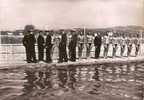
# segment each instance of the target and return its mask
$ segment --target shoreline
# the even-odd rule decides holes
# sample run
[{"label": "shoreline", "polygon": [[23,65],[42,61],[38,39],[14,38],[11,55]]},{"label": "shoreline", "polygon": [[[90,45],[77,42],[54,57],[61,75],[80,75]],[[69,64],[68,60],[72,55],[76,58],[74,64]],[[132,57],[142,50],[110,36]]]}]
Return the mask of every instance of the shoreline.
[{"label": "shoreline", "polygon": [[44,63],[46,62],[40,63],[25,63],[27,62],[21,63],[10,63],[0,64],[0,70],[12,69],[23,68],[23,67],[25,68],[29,67],[27,68],[33,67],[31,68],[37,67],[41,67],[45,66],[49,67],[53,66],[58,67],[62,67],[77,66],[92,66],[96,65],[109,64],[123,64],[136,63],[140,63],[144,62],[144,56],[141,56],[137,57],[128,57],[114,58],[110,58],[104,59],[106,58],[92,59],[93,58],[87,59],[82,59],[75,62],[71,62],[57,63],[56,62],[52,63]]}]

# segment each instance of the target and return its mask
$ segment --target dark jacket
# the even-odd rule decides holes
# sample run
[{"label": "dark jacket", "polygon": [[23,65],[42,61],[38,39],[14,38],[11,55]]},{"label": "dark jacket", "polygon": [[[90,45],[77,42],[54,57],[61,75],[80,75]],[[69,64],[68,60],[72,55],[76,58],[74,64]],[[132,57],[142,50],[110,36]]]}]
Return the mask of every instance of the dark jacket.
[{"label": "dark jacket", "polygon": [[102,42],[101,36],[96,36],[94,40],[94,45],[97,46],[101,46]]},{"label": "dark jacket", "polygon": [[46,38],[46,47],[47,49],[52,47],[52,46],[51,40],[52,41],[51,35],[48,34]]},{"label": "dark jacket", "polygon": [[31,47],[35,45],[36,41],[35,36],[32,34],[28,34],[30,35],[25,35],[23,39],[23,45],[26,47]]},{"label": "dark jacket", "polygon": [[39,35],[37,40],[38,46],[43,46],[44,44],[44,37],[41,35]]},{"label": "dark jacket", "polygon": [[61,40],[59,44],[59,48],[61,49],[63,49],[61,48],[66,49],[67,42],[67,38],[66,34],[62,34],[62,36]]},{"label": "dark jacket", "polygon": [[75,49],[77,44],[77,35],[73,35],[72,38],[72,39],[69,44],[69,46],[68,46],[70,50]]}]

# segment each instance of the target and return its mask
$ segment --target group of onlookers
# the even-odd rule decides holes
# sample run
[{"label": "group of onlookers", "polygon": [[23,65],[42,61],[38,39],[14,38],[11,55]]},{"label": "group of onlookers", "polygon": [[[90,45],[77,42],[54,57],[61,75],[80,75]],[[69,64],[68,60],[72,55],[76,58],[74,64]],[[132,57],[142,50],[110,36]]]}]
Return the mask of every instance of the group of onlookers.
[{"label": "group of onlookers", "polygon": [[[90,32],[85,34],[82,32],[78,32],[74,31],[66,32],[63,30],[60,31],[60,34],[55,34],[52,32],[47,31],[46,34],[46,39],[44,38],[43,31],[40,31],[36,40],[35,36],[34,33],[36,33],[32,30],[30,30],[26,32],[24,37],[23,40],[23,45],[25,46],[26,50],[26,54],[27,62],[29,63],[33,62],[35,63],[37,62],[36,58],[35,47],[36,42],[37,42],[38,50],[38,61],[45,61],[48,63],[52,62],[52,56],[54,53],[56,46],[58,49],[58,54],[59,58],[58,61],[59,63],[63,62],[67,62],[68,60],[72,61],[76,61],[77,56],[76,56],[77,54],[79,59],[83,58],[84,51],[83,53],[84,49],[86,52],[86,58],[92,57],[91,56],[91,51],[94,46],[95,48],[95,53],[94,57],[95,59],[99,58],[101,50],[102,45],[103,47],[103,55],[106,59],[111,45],[112,47],[112,56],[115,57],[119,46],[120,48],[120,55],[123,57],[127,47],[127,56],[130,56],[133,46],[134,43],[135,47],[135,54],[137,57],[140,48],[140,44],[141,40],[140,41],[140,36],[138,33],[136,37],[132,37],[123,35],[119,37],[114,36],[114,34],[110,34],[110,32],[108,32],[104,35],[98,32],[99,33],[90,33]],[[46,50],[46,60],[44,60],[44,54],[45,54],[44,50]]]}]

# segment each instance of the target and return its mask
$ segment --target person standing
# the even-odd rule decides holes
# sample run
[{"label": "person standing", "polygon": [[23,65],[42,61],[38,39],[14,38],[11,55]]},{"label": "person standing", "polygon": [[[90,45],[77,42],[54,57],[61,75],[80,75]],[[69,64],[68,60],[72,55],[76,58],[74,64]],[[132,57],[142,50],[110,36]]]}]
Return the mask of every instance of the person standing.
[{"label": "person standing", "polygon": [[23,44],[26,49],[26,58],[28,63],[36,63],[36,58],[35,49],[35,45],[36,41],[35,37],[33,33],[33,32],[32,28],[31,30],[29,30],[24,34],[26,34],[23,39]]},{"label": "person standing", "polygon": [[37,37],[38,50],[38,55],[39,61],[43,61],[44,59],[44,46],[45,46],[44,42],[45,44],[43,34],[41,30],[39,33],[38,39]]},{"label": "person standing", "polygon": [[125,43],[126,45],[125,41],[125,37],[124,34],[121,38],[120,47],[121,45],[121,56],[123,56],[125,51]]},{"label": "person standing", "polygon": [[53,47],[52,45],[52,50],[51,54],[53,59],[60,59],[58,58],[59,56],[59,45],[61,38],[61,36],[57,33],[59,32],[55,32],[52,37],[52,43]]},{"label": "person standing", "polygon": [[138,33],[137,35],[134,42],[135,46],[135,56],[137,56],[139,52],[140,46],[140,40],[141,42],[140,37]]},{"label": "person standing", "polygon": [[57,46],[56,41],[57,43],[56,38],[56,33],[54,31],[52,35],[52,40],[51,40],[53,47],[52,45],[52,50],[51,55],[54,56],[55,56],[54,53],[55,55],[55,50]]},{"label": "person standing", "polygon": [[130,56],[132,48],[132,40],[130,35],[129,38],[128,36],[126,40],[127,48],[127,56]]},{"label": "person standing", "polygon": [[107,32],[103,38],[103,42],[104,50],[104,58],[107,58],[109,46],[109,37]]},{"label": "person standing", "polygon": [[46,50],[46,61],[47,63],[51,63],[52,62],[51,55],[51,50],[53,45],[52,45],[51,41],[52,39],[50,33],[48,33],[46,39],[46,46],[45,44]]},{"label": "person standing", "polygon": [[94,41],[95,51],[95,59],[99,58],[100,52],[102,41],[100,34],[97,34],[96,32]]},{"label": "person standing", "polygon": [[113,55],[111,56],[116,57],[117,50],[118,48],[118,37],[113,37],[112,41],[113,49]]},{"label": "person standing", "polygon": [[90,33],[88,33],[86,38],[87,42],[86,49],[86,56],[87,58],[90,57],[91,49],[92,49],[93,37]]},{"label": "person standing", "polygon": [[63,29],[62,31],[61,40],[59,44],[59,63],[63,62],[67,62],[68,61],[67,54],[67,49],[66,51],[67,47],[66,49],[67,43],[67,36],[65,32],[64,31]]},{"label": "person standing", "polygon": [[70,56],[70,61],[71,61],[75,62],[76,60],[76,51],[77,39],[77,35],[76,34],[72,34],[72,38],[69,44]]},{"label": "person standing", "polygon": [[29,48],[30,48],[27,43],[29,39],[29,34],[27,33],[26,32],[22,41],[23,43],[24,48],[25,46],[26,56],[26,60],[29,64],[31,62],[30,58],[30,54],[29,50],[30,52]]},{"label": "person standing", "polygon": [[81,33],[83,32],[81,32],[78,37],[78,54],[79,60],[82,56],[82,52],[84,47],[84,35]]},{"label": "person standing", "polygon": [[[69,32],[68,35],[68,39],[67,43],[69,44],[71,42],[72,38],[72,32]],[[68,47],[68,57],[71,58],[70,55],[71,57],[71,50],[69,49],[69,45]]]}]

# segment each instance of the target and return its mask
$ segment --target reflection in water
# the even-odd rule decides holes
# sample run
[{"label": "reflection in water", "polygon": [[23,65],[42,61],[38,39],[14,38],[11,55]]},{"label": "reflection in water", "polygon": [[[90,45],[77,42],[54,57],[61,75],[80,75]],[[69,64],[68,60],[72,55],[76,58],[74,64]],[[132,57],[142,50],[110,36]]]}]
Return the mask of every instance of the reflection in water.
[{"label": "reflection in water", "polygon": [[52,72],[52,70],[51,69],[47,69],[45,72],[45,76],[44,81],[46,88],[52,88],[51,78]]},{"label": "reflection in water", "polygon": [[34,82],[37,78],[35,75],[35,71],[31,70],[27,70],[25,71],[26,75],[25,79],[27,80],[26,84],[24,84],[24,93],[28,94],[31,93],[35,85],[34,86]]},{"label": "reflection in water", "polygon": [[34,81],[35,85],[36,88],[39,89],[44,89],[45,87],[44,76],[44,72],[40,71],[36,73],[38,74],[38,76],[36,80]]},{"label": "reflection in water", "polygon": [[75,89],[74,84],[76,83],[76,79],[75,74],[76,76],[76,70],[75,66],[69,66],[68,69],[69,80],[68,83],[69,88],[74,89]]},{"label": "reflection in water", "polygon": [[[27,76],[26,77],[27,82],[24,86],[24,89],[25,95],[32,93],[36,90],[42,90],[46,92],[50,89],[52,91],[58,91],[63,89],[67,89],[67,93],[69,90],[73,90],[77,92],[80,92],[92,95],[96,95],[99,97],[105,97],[108,95],[111,97],[115,97],[115,100],[119,98],[122,98],[126,100],[142,100],[143,96],[143,92],[144,86],[143,84],[144,80],[144,69],[142,65],[140,64],[136,64],[118,65],[106,64],[108,65],[104,65],[86,66],[77,66],[60,67],[55,69],[49,68],[51,67],[40,70],[40,69],[34,71],[32,70],[26,70],[25,72]],[[59,94],[62,95],[63,93]]]},{"label": "reflection in water", "polygon": [[100,65],[97,65],[97,67],[95,67],[94,72],[93,79],[96,79],[94,80],[99,81],[99,72],[98,67],[100,67]]},{"label": "reflection in water", "polygon": [[66,87],[67,80],[68,78],[67,73],[67,69],[65,68],[62,68],[58,69],[58,71],[59,85],[61,87]]},{"label": "reflection in water", "polygon": [[91,77],[95,80],[95,84],[94,82],[92,89],[89,91],[88,92],[89,94],[98,95],[99,94],[99,90],[101,86],[99,76],[99,72],[98,67],[99,69],[100,65],[98,65],[94,68],[93,72],[94,71],[93,77]]}]

